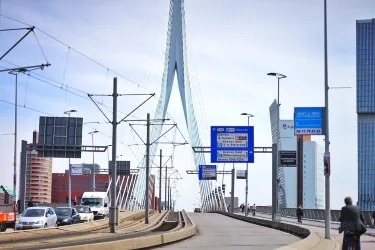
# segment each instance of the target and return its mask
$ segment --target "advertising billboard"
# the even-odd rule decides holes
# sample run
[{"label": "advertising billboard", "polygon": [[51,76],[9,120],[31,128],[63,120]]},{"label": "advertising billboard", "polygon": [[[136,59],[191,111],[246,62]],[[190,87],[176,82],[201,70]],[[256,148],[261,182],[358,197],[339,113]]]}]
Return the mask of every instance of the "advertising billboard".
[{"label": "advertising billboard", "polygon": [[294,117],[295,125],[294,123],[295,130],[295,134],[298,135],[322,135],[325,133],[323,132],[324,126],[323,128],[324,108],[322,107],[295,107],[294,110]]}]

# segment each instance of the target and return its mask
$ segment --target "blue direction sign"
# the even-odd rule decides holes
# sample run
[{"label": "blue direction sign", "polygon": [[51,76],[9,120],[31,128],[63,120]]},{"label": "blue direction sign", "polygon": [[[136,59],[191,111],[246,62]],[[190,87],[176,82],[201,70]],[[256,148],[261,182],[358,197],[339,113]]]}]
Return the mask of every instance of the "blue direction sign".
[{"label": "blue direction sign", "polygon": [[294,110],[294,129],[295,135],[323,135],[324,133],[324,128],[323,124],[324,114],[323,116],[324,108],[322,107],[295,107]]},{"label": "blue direction sign", "polygon": [[211,126],[211,162],[216,163],[254,163],[254,126]]},{"label": "blue direction sign", "polygon": [[199,165],[199,171],[198,176],[199,174],[199,180],[215,180],[217,179],[216,166],[217,165]]}]

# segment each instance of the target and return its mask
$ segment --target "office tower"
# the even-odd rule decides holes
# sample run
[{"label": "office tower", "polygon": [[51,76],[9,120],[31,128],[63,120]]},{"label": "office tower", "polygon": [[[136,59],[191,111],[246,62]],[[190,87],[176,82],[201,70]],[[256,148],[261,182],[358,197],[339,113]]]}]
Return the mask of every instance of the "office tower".
[{"label": "office tower", "polygon": [[357,110],[358,160],[358,204],[362,210],[375,210],[375,19],[357,20],[356,25],[356,70],[357,76],[356,80],[357,98]]}]

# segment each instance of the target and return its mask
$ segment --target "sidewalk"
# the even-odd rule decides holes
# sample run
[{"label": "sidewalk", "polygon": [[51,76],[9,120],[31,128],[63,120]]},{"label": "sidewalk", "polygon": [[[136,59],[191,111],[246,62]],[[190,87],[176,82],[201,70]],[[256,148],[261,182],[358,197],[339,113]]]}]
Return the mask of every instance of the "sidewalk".
[{"label": "sidewalk", "polygon": [[[364,250],[374,250],[375,248],[375,229],[371,228],[368,228],[366,234],[361,236],[361,249]],[[324,235],[325,231],[323,222],[307,220],[303,220],[303,224],[302,226],[310,230],[310,231],[322,233]],[[338,230],[339,224],[333,223],[332,222],[331,227],[334,230],[331,230],[331,236],[342,244],[342,241],[343,235],[338,233]],[[293,224],[297,224],[296,219],[297,218],[291,218],[281,217],[281,221],[287,222]],[[258,218],[266,219],[267,220],[271,220],[271,215],[257,213],[255,217]],[[242,213],[238,213],[236,214],[243,215],[243,213]],[[252,216],[251,213],[250,216]]]}]

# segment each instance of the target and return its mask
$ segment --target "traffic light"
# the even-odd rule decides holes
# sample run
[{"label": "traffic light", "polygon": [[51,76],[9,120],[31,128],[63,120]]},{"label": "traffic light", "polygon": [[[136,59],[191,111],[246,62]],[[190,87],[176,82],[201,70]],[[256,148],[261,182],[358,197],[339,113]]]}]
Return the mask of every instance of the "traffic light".
[{"label": "traffic light", "polygon": [[107,190],[109,185],[107,181],[105,184],[105,187]]},{"label": "traffic light", "polygon": [[225,191],[226,185],[224,184],[223,183],[222,188],[224,194],[225,196]]},{"label": "traffic light", "polygon": [[9,194],[7,193],[5,193],[4,200],[4,204],[9,204]]}]

